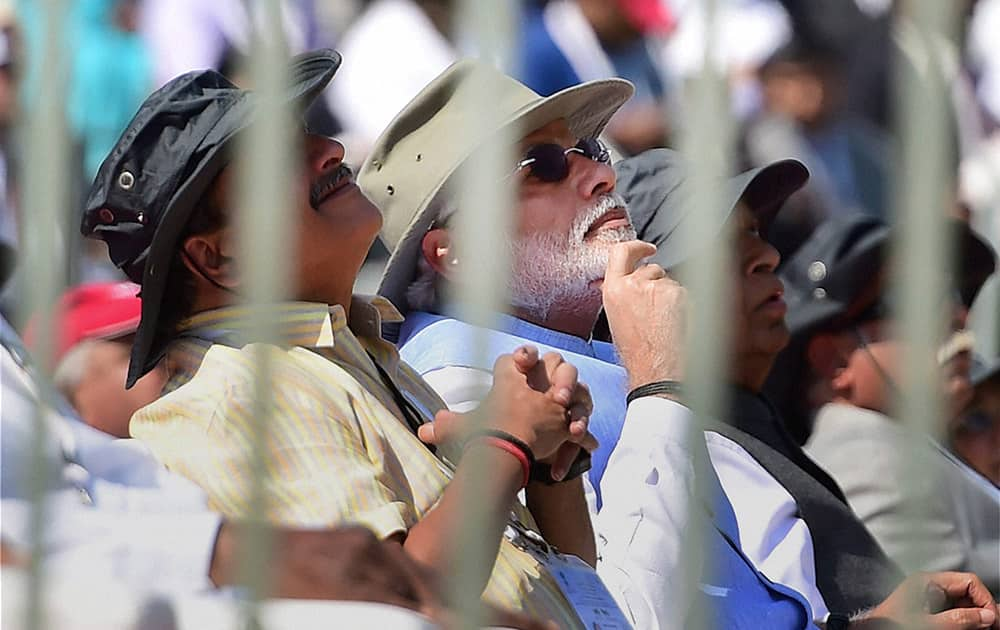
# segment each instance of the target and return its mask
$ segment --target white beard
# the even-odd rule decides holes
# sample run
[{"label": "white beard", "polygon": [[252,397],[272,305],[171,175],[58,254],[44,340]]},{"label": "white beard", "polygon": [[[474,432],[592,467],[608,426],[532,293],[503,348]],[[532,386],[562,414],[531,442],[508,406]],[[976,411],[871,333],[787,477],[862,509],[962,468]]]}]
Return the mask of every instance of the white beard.
[{"label": "white beard", "polygon": [[636,239],[636,232],[632,225],[599,231],[589,242],[584,239],[585,234],[598,219],[615,208],[627,209],[624,200],[616,193],[604,194],[575,220],[568,233],[564,235],[548,233],[534,234],[510,243],[512,266],[512,273],[509,281],[511,304],[539,321],[546,321],[554,306],[561,304],[568,309],[581,302],[599,300],[600,290],[590,284],[604,277],[613,244]]}]

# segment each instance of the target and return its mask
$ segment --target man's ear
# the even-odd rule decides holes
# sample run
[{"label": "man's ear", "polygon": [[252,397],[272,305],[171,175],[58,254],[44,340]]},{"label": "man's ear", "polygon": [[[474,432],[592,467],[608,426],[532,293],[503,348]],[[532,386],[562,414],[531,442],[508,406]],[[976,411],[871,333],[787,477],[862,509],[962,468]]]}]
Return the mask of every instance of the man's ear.
[{"label": "man's ear", "polygon": [[848,368],[847,357],[840,346],[837,336],[830,333],[821,333],[816,335],[809,341],[806,352],[806,356],[811,370],[824,381],[829,382],[834,390],[839,391],[851,387],[853,375]]},{"label": "man's ear", "polygon": [[234,245],[228,227],[211,232],[190,236],[182,244],[184,264],[196,275],[207,279],[210,283],[223,287],[233,289],[239,285],[233,258],[227,255]]},{"label": "man's ear", "polygon": [[440,275],[450,279],[458,264],[458,260],[455,254],[451,241],[449,232],[445,229],[436,228],[427,232],[423,238],[421,245],[423,257],[434,270]]}]

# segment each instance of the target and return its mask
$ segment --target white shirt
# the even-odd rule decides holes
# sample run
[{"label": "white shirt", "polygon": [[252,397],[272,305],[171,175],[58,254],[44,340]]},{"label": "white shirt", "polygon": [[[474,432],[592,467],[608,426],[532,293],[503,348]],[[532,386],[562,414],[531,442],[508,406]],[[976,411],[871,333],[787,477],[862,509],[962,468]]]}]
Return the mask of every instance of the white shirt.
[{"label": "white shirt", "polygon": [[[114,439],[50,408],[44,415],[48,437],[44,450],[45,466],[54,482],[46,497],[45,559],[51,573],[102,575],[108,580],[166,591],[196,591],[211,588],[208,572],[221,518],[206,508],[204,495],[195,485],[162,469],[135,441]],[[31,448],[36,416],[36,390],[33,382],[5,346],[0,352],[2,372],[2,446],[0,460],[3,517],[0,528],[5,544],[28,550],[32,541],[29,475],[32,471]]]},{"label": "white shirt", "polygon": [[[706,431],[704,435],[711,463],[735,512],[739,528],[740,544],[744,553],[765,576],[802,594],[811,606],[815,620],[823,620],[830,613],[816,584],[814,554],[811,536],[805,522],[797,516],[797,506],[792,496],[740,445],[717,433]],[[475,368],[463,367],[446,367],[430,371],[422,375],[452,410],[462,412],[475,408],[492,386],[492,373]],[[665,439],[661,425],[675,426],[682,436],[684,428],[690,425],[689,411],[680,404],[671,404],[659,409],[658,422],[637,424],[641,429],[631,428],[627,416],[619,443],[611,457],[620,460],[631,447],[621,445],[628,435],[639,445]],[[635,479],[642,478],[648,473],[636,470],[626,475],[617,473],[609,483],[607,472],[601,482],[605,506],[611,495],[634,492]],[[592,486],[584,476],[585,491],[601,549],[601,531],[610,541],[626,536],[615,523],[601,522],[601,515],[596,513]],[[663,531],[650,549],[665,549],[667,539],[678,540],[675,532]],[[678,444],[685,443],[675,434],[671,439]],[[662,489],[669,492],[672,486],[664,485]],[[680,560],[681,550],[674,554]],[[628,466],[639,465],[633,461]]]}]

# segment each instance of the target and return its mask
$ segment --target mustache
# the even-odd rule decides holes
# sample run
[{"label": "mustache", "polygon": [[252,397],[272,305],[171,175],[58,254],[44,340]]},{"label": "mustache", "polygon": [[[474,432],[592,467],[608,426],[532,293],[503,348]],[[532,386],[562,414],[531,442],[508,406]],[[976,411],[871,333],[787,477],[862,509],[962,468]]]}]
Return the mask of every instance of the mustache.
[{"label": "mustache", "polygon": [[309,197],[311,207],[316,211],[320,203],[327,196],[346,179],[353,179],[354,174],[352,169],[342,162],[337,169],[321,177],[311,186]]},{"label": "mustache", "polygon": [[571,230],[572,242],[583,242],[585,235],[598,219],[613,210],[619,208],[625,212],[631,223],[631,217],[629,213],[625,199],[617,192],[604,193],[584,212],[574,221]]}]

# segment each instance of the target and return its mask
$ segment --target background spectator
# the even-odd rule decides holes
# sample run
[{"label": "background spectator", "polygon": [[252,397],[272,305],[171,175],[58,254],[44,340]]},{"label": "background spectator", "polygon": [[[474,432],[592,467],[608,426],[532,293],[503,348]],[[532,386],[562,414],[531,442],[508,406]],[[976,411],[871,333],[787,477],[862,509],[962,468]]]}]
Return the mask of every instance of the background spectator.
[{"label": "background spectator", "polygon": [[[66,292],[59,303],[58,335],[53,379],[56,386],[86,423],[114,437],[129,438],[129,421],[135,411],[157,399],[166,380],[166,369],[162,365],[128,389],[124,388],[132,342],[140,319],[141,301],[137,295],[140,287],[130,282],[111,282],[81,285]],[[32,346],[33,332],[29,326],[27,341]]]}]

